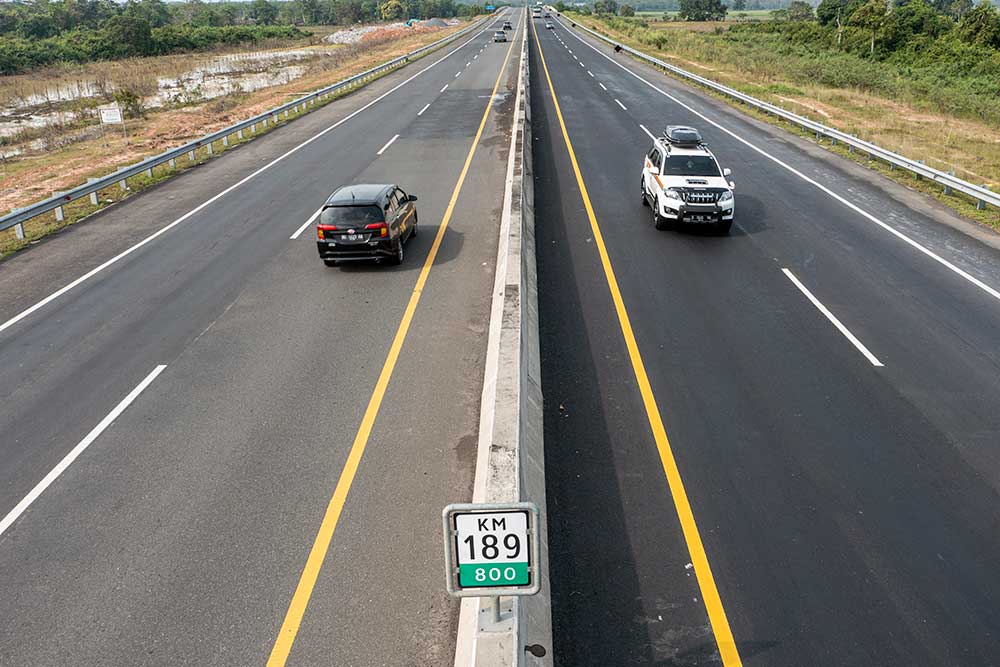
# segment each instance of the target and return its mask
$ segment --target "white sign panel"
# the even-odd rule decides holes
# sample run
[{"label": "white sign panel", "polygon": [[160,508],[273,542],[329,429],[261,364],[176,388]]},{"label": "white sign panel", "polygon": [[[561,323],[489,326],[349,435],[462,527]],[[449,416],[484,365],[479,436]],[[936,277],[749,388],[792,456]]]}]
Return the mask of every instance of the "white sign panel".
[{"label": "white sign panel", "polygon": [[537,508],[529,503],[511,503],[504,505],[493,504],[477,505],[452,505],[445,509],[445,532],[446,559],[449,575],[449,592],[455,595],[505,595],[532,594],[538,590],[536,569],[537,557]]},{"label": "white sign panel", "polygon": [[119,124],[123,123],[123,118],[121,110],[117,105],[99,106],[98,108],[99,109],[101,123],[106,124]]}]

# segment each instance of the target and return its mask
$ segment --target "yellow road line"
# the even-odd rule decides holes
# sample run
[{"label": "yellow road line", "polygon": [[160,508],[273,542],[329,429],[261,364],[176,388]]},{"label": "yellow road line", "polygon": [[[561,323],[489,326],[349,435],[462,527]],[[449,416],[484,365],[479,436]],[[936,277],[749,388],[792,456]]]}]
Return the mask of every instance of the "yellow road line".
[{"label": "yellow road line", "polygon": [[485,126],[491,106],[506,68],[513,45],[512,41],[504,60],[492,92],[434,241],[417,280],[390,348],[343,469],[325,514],[267,663],[267,667],[283,667],[288,657],[329,547],[339,518],[362,457],[423,289],[447,228]]},{"label": "yellow road line", "polygon": [[561,111],[536,29],[534,35],[556,113],[588,217],[617,315],[646,412],[647,417],[661,460],[694,569],[722,660],[725,667],[741,667],[741,661],[694,517],[652,390],[609,257],[578,163]]}]

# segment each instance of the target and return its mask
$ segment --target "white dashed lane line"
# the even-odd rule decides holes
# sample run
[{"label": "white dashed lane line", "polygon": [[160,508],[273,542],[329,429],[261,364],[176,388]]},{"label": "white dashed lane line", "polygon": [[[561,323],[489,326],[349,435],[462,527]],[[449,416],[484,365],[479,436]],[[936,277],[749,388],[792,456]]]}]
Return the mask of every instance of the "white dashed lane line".
[{"label": "white dashed lane line", "polygon": [[417,114],[417,116],[421,116],[427,109],[430,105],[430,103],[427,103]]},{"label": "white dashed lane line", "polygon": [[448,88],[448,84],[445,84],[439,92],[442,93]]},{"label": "white dashed lane line", "polygon": [[627,107],[620,102],[616,97],[614,100],[622,109],[627,111]]},{"label": "white dashed lane line", "polygon": [[395,134],[377,153],[377,155],[380,156],[392,145],[399,136],[399,134]]},{"label": "white dashed lane line", "polygon": [[603,83],[599,83],[599,86],[605,91],[607,91],[607,89],[604,85]]}]

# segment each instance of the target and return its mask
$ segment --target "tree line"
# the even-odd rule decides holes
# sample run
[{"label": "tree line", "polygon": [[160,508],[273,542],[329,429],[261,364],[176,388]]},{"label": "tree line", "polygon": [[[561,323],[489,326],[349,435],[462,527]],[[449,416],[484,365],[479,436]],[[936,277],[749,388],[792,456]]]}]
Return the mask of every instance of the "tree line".
[{"label": "tree line", "polygon": [[201,0],[167,3],[162,0],[132,0],[122,3],[111,0],[15,0],[0,3],[0,74],[14,74],[61,62],[79,62],[174,53],[267,40],[301,38],[308,35],[295,26],[348,24],[398,19],[467,16],[483,13],[482,6],[463,4],[450,0],[300,0],[205,3]]}]

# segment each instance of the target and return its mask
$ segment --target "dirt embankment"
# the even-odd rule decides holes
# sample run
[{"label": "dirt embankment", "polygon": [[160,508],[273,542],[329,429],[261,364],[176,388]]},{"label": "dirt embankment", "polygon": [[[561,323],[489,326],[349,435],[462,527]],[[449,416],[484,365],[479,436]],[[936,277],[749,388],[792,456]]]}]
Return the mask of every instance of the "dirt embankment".
[{"label": "dirt embankment", "polygon": [[457,25],[440,28],[418,24],[411,28],[404,26],[376,26],[356,42],[309,61],[304,73],[293,81],[260,89],[252,93],[234,93],[221,96],[208,102],[158,109],[127,121],[128,143],[123,139],[119,128],[109,128],[103,138],[99,132],[81,132],[79,141],[40,150],[25,149],[21,155],[0,161],[0,212],[22,206],[83,183],[89,177],[97,177],[274,107],[309,91],[331,84],[438,39],[461,27]]}]

